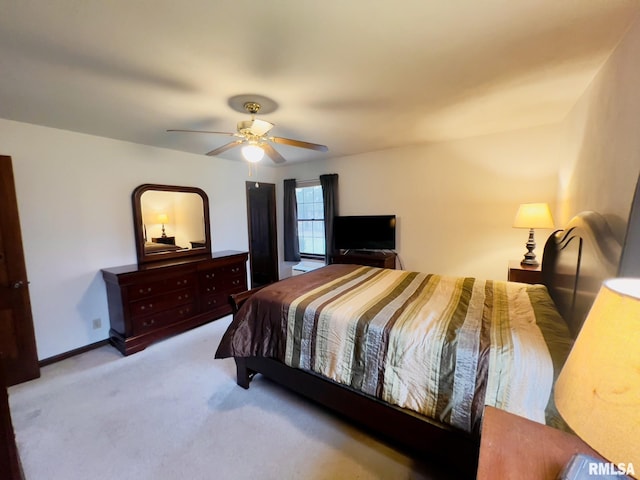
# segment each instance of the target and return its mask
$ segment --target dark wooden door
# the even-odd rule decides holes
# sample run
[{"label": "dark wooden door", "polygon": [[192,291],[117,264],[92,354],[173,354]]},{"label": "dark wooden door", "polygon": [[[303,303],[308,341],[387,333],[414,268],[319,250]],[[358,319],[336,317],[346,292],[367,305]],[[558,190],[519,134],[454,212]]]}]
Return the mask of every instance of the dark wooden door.
[{"label": "dark wooden door", "polygon": [[23,480],[24,478],[19,459],[11,417],[5,377],[2,359],[0,354],[0,477],[4,480]]},{"label": "dark wooden door", "polygon": [[8,385],[14,385],[40,376],[26,271],[11,160],[9,156],[0,156],[0,326],[0,354],[3,354]]},{"label": "dark wooden door", "polygon": [[251,280],[251,287],[254,288],[272,283],[279,279],[278,268],[276,217],[276,205],[275,184],[247,182],[247,199]]}]

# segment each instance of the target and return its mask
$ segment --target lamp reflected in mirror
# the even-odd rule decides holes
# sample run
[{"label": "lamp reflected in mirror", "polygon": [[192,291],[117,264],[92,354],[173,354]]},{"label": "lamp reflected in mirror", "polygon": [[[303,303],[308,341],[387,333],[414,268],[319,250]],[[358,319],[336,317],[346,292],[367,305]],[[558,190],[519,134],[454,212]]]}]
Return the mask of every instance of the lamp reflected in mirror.
[{"label": "lamp reflected in mirror", "polygon": [[162,239],[167,237],[165,229],[165,224],[169,223],[168,222],[168,216],[165,214],[159,214],[158,217],[158,222],[161,223],[162,227],[161,235]]}]

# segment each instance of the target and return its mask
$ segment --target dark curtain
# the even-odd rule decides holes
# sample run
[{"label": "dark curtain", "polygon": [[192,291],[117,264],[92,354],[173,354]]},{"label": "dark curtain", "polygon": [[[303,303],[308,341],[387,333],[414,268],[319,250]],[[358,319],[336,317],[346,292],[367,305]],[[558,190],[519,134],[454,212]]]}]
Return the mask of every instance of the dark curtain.
[{"label": "dark curtain", "polygon": [[338,174],[326,174],[319,177],[323,193],[324,215],[326,253],[325,260],[328,265],[330,262],[331,256],[334,252],[333,239],[333,226],[334,218],[338,213]]},{"label": "dark curtain", "polygon": [[298,237],[297,218],[296,179],[286,179],[284,183],[284,257],[285,261],[300,261],[299,242]]}]

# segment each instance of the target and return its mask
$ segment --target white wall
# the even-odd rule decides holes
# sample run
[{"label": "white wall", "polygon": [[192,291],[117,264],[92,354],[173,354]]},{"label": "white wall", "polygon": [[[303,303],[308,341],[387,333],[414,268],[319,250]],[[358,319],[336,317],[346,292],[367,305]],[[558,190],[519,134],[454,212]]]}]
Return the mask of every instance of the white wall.
[{"label": "white wall", "polygon": [[624,239],[633,196],[640,172],[640,65],[640,18],[632,26],[585,93],[562,125],[563,134],[558,215],[564,220],[583,210],[595,210],[604,214],[619,238]]},{"label": "white wall", "polygon": [[[339,213],[343,215],[366,214],[394,214],[398,216],[397,249],[405,269],[456,275],[468,275],[483,278],[506,279],[508,260],[520,260],[524,254],[528,231],[511,228],[519,203],[548,202],[554,206],[557,189],[557,153],[558,127],[542,127],[527,130],[428,145],[403,147],[384,151],[289,166],[278,170],[280,176],[278,206],[282,205],[282,179],[309,180],[325,173],[339,173]],[[548,231],[539,231],[537,252],[540,256]],[[281,276],[288,276],[291,265],[281,262]]]},{"label": "white wall", "polygon": [[[154,183],[200,187],[208,194],[210,202],[212,245],[214,250],[247,250],[247,234],[245,181],[255,179],[270,181],[275,169],[261,168],[257,177],[249,178],[247,166],[243,163],[151,147],[0,119],[0,153],[12,158],[39,359],[47,358],[107,338],[109,326],[105,287],[100,272],[101,268],[137,263],[133,231],[131,195],[135,187],[144,183]],[[102,329],[92,330],[92,319],[102,319]]]}]

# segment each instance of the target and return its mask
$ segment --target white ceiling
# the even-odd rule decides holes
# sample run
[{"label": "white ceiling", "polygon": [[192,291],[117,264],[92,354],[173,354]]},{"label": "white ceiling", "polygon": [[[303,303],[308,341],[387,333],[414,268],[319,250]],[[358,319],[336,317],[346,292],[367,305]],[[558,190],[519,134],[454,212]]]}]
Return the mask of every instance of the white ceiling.
[{"label": "white ceiling", "polygon": [[[276,124],[271,134],[328,145],[327,153],[282,146],[276,147],[290,162],[353,154],[399,146],[485,134],[562,121],[640,12],[640,0],[213,0],[0,0],[0,117],[20,121],[200,154],[229,142],[225,136],[165,132],[168,128],[234,131],[236,122],[249,117],[230,108],[228,98],[243,94],[257,94],[275,100],[278,109],[260,117]],[[220,155],[225,158],[238,158],[238,148]]]}]

